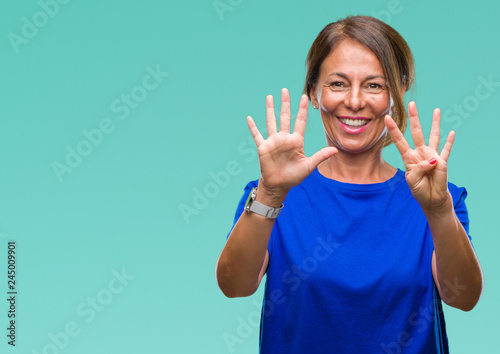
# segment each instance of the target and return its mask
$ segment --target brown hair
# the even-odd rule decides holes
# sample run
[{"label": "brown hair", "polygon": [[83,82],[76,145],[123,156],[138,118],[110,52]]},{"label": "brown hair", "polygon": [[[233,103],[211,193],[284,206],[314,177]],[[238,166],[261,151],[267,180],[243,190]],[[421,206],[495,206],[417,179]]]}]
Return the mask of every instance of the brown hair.
[{"label": "brown hair", "polygon": [[[393,98],[395,110],[393,117],[400,130],[404,133],[406,126],[406,112],[403,97],[400,92],[403,87],[407,92],[412,86],[415,79],[413,56],[406,42],[394,28],[375,18],[367,16],[352,16],[329,24],[320,32],[310,48],[306,61],[307,72],[304,93],[311,99],[310,93],[317,85],[320,73],[321,66],[326,57],[345,39],[352,39],[369,48],[376,56],[380,62],[391,94]],[[389,133],[384,142],[385,147],[392,142]]]}]

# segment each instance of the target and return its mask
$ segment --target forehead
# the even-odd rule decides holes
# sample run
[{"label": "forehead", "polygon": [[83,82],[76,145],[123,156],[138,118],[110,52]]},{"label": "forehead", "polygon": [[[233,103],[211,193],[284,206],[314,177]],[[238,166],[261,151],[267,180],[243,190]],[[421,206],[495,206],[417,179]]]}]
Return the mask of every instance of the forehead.
[{"label": "forehead", "polygon": [[325,77],[337,73],[341,73],[349,77],[364,77],[378,75],[384,75],[382,65],[376,56],[369,48],[354,40],[346,39],[336,46],[324,60],[321,66],[321,76]]}]

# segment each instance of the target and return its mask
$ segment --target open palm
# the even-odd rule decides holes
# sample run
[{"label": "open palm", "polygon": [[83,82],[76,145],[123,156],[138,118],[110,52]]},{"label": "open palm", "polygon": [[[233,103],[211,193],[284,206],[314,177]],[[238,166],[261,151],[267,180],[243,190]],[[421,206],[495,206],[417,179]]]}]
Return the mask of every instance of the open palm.
[{"label": "open palm", "polygon": [[302,95],[292,134],[290,131],[290,124],[291,118],[289,93],[287,89],[282,89],[279,131],[277,131],[277,124],[274,109],[273,96],[266,96],[266,123],[268,138],[263,138],[254,121],[251,117],[247,117],[248,126],[257,147],[261,174],[261,182],[267,190],[278,190],[286,192],[291,188],[299,184],[322,162],[337,152],[337,148],[329,147],[323,148],[308,158],[304,152],[304,134],[307,120],[308,100],[307,95]]},{"label": "open palm", "polygon": [[444,146],[440,154],[439,152],[440,134],[440,121],[441,113],[439,109],[434,110],[431,130],[428,145],[426,145],[415,102],[410,102],[408,106],[411,134],[416,148],[412,149],[392,118],[388,114],[385,118],[386,125],[395,144],[401,155],[406,168],[406,180],[414,197],[424,209],[431,210],[438,208],[450,200],[448,191],[447,166],[447,162],[454,142],[455,132],[451,131],[448,135]]}]

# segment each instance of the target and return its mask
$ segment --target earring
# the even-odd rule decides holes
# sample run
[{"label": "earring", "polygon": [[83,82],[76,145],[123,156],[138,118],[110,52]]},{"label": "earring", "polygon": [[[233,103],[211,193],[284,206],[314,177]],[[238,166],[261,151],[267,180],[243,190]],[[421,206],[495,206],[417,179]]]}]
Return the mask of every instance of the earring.
[{"label": "earring", "polygon": [[316,104],[314,104],[313,107],[314,109],[318,109],[318,105]]}]

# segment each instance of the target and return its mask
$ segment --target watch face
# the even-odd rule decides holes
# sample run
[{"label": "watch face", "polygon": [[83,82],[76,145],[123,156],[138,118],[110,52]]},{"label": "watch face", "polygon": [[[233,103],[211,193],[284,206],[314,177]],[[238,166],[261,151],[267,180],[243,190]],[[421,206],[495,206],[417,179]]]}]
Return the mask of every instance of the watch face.
[{"label": "watch face", "polygon": [[252,203],[255,197],[256,193],[256,187],[254,187],[249,194],[245,204],[245,210],[249,210]]}]

